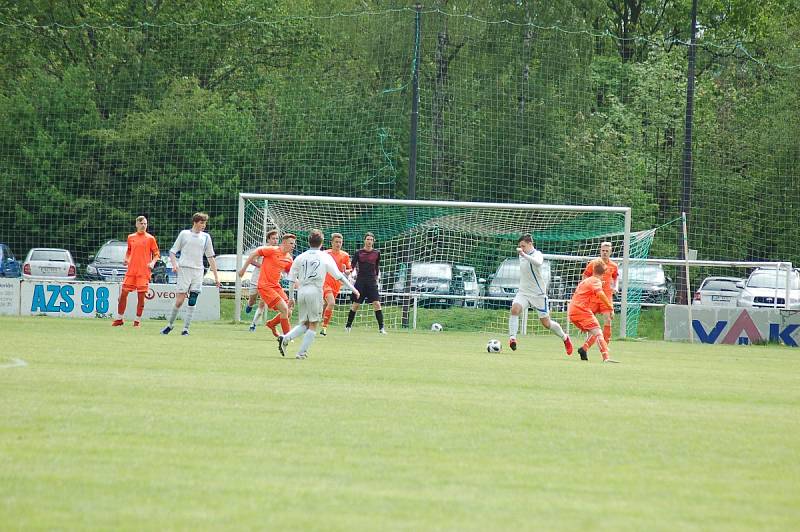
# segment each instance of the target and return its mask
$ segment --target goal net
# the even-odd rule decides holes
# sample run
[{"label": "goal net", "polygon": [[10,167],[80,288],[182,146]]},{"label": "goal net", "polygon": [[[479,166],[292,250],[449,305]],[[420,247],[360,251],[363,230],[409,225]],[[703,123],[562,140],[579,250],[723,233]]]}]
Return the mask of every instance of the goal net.
[{"label": "goal net", "polygon": [[[621,207],[537,205],[295,196],[245,193],[239,195],[237,254],[241,265],[253,249],[265,244],[267,232],[274,230],[297,235],[297,253],[307,249],[307,233],[313,229],[323,230],[328,244],[332,232],[342,233],[345,250],[352,255],[363,246],[365,232],[375,234],[375,247],[381,252],[379,284],[386,326],[390,328],[429,328],[434,323],[440,323],[443,327],[501,333],[506,331],[509,307],[519,283],[519,269],[516,249],[519,235],[531,232],[537,248],[548,258],[545,270],[549,275],[548,297],[553,318],[566,326],[566,305],[588,261],[597,256],[600,242],[610,241],[621,264],[647,256],[653,232],[630,233],[630,209]],[[621,293],[619,300],[620,336],[636,336],[640,296],[632,288]],[[339,297],[330,326],[335,327],[344,325],[349,307],[349,294],[345,288]],[[534,311],[524,316],[522,334],[545,333]],[[355,326],[376,327],[371,310],[364,306],[357,316]],[[249,288],[238,286],[234,314],[237,321],[241,319],[242,298],[247,296]]]}]

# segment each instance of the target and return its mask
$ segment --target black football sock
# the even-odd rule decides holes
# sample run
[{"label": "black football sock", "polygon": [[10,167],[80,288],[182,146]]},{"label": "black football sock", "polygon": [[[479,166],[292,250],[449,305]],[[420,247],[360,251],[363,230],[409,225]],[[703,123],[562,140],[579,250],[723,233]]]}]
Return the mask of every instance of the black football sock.
[{"label": "black football sock", "polygon": [[348,314],[347,322],[346,324],[346,328],[350,328],[351,327],[355,317],[356,313],[354,310],[350,310]]},{"label": "black football sock", "polygon": [[383,329],[384,327],[383,314],[382,310],[377,310],[376,309],[375,314],[379,327],[379,329]]}]

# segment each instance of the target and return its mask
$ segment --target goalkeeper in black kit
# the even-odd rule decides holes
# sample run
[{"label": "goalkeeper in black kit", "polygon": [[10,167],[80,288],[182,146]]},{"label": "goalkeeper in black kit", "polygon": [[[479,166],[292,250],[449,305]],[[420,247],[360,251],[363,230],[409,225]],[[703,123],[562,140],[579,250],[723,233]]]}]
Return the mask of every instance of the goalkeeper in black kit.
[{"label": "goalkeeper in black kit", "polygon": [[373,233],[367,232],[364,239],[364,247],[353,254],[351,262],[353,270],[356,274],[355,287],[361,295],[357,298],[352,296],[352,305],[347,318],[346,331],[350,332],[356,313],[363,302],[372,302],[380,334],[387,334],[385,330],[378,285],[378,280],[380,272],[380,252],[374,248],[375,237]]}]

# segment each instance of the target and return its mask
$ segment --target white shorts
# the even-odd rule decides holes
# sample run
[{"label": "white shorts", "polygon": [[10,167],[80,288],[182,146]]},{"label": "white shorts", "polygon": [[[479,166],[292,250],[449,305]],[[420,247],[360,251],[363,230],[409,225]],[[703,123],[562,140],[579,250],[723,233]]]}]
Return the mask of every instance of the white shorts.
[{"label": "white shorts", "polygon": [[523,309],[532,308],[537,311],[539,318],[549,317],[548,301],[546,296],[531,296],[522,294],[518,292],[514,298],[511,304],[519,304]]},{"label": "white shorts", "polygon": [[301,287],[297,292],[297,305],[298,319],[299,323],[310,322],[320,322],[322,319],[323,303],[322,292],[316,287]]},{"label": "white shorts", "polygon": [[201,292],[202,290],[204,273],[204,269],[185,267],[180,267],[178,271],[176,292],[180,293]]},{"label": "white shorts", "polygon": [[258,281],[260,274],[260,268],[255,268],[250,279],[249,284],[249,295],[258,295]]}]

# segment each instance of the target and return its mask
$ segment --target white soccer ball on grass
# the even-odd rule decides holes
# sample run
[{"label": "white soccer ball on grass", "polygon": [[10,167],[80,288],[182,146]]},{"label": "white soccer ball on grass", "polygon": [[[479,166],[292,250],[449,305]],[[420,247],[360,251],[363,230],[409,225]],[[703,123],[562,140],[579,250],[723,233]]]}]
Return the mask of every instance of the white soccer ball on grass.
[{"label": "white soccer ball on grass", "polygon": [[487,352],[492,353],[497,353],[501,351],[502,347],[502,345],[500,341],[496,339],[491,339],[487,344]]},{"label": "white soccer ball on grass", "polygon": [[433,323],[431,326],[431,331],[436,332],[440,332],[443,330],[443,326],[439,323]]}]

